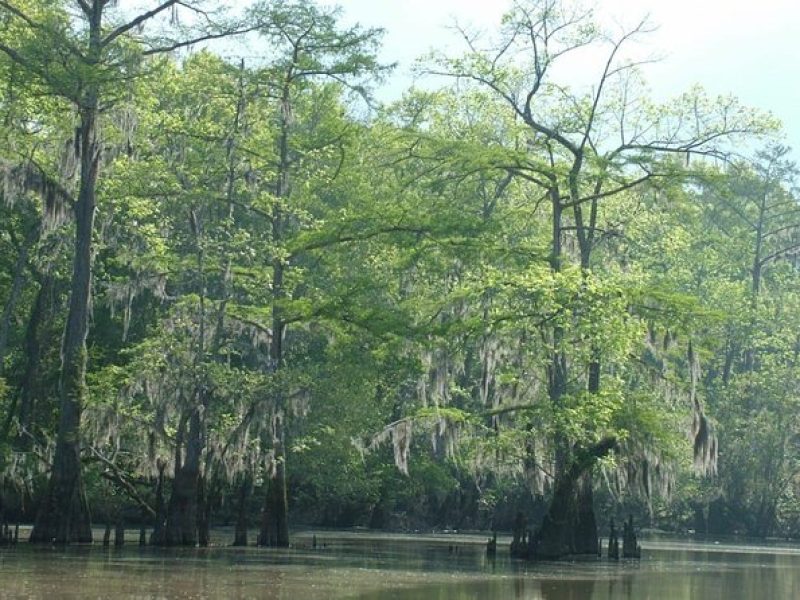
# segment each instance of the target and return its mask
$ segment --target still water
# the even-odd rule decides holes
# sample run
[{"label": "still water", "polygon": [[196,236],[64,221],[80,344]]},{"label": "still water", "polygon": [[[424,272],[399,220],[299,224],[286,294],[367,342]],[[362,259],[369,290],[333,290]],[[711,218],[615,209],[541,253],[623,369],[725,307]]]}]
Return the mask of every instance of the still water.
[{"label": "still water", "polygon": [[31,547],[24,543],[13,549],[0,549],[0,598],[88,599],[93,598],[166,599],[177,598],[262,598],[272,600],[359,599],[364,600],[472,600],[496,598],[533,600],[654,599],[684,600],[693,599],[800,599],[800,547],[787,545],[758,545],[658,540],[644,541],[642,561],[590,561],[531,564],[510,560],[505,550],[509,540],[499,539],[497,559],[491,560],[484,555],[484,537],[456,535],[414,536],[320,532],[317,549],[311,549],[311,533],[296,535],[293,549],[285,551],[217,546],[209,549],[158,550],[130,545],[121,549],[105,549],[99,546],[62,549]]}]

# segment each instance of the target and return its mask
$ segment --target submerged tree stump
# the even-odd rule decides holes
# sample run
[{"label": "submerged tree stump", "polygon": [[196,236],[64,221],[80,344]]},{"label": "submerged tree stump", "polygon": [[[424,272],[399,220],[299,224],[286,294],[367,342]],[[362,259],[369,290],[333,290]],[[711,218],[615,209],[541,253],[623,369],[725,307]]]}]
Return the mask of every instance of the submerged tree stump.
[{"label": "submerged tree stump", "polygon": [[248,515],[247,513],[248,501],[251,490],[251,479],[248,473],[243,479],[239,488],[239,493],[237,511],[237,518],[233,546],[244,547],[248,545]]},{"label": "submerged tree stump", "polygon": [[512,535],[512,542],[510,548],[510,553],[513,558],[529,558],[529,549],[527,520],[522,512],[517,512],[515,519]]},{"label": "submerged tree stump", "polygon": [[629,515],[628,521],[624,524],[623,535],[623,558],[641,558],[641,547],[638,543],[633,522],[633,516]]},{"label": "submerged tree stump", "polygon": [[496,557],[497,541],[497,533],[498,532],[494,531],[492,537],[487,540],[486,551],[486,555],[489,557]]},{"label": "submerged tree stump", "polygon": [[155,507],[156,513],[153,531],[150,537],[150,545],[163,546],[166,542],[166,505],[164,497],[164,480],[166,465],[165,461],[158,459],[157,462],[158,473],[155,496],[156,496],[156,505]]},{"label": "submerged tree stump", "polygon": [[615,526],[613,518],[612,517],[610,524],[608,555],[608,559],[619,560],[619,544],[618,535]]},{"label": "submerged tree stump", "polygon": [[567,475],[557,483],[551,505],[536,535],[536,558],[555,559],[578,555],[596,555],[598,542],[597,527],[593,507],[593,495],[590,476],[585,475],[576,479]]}]

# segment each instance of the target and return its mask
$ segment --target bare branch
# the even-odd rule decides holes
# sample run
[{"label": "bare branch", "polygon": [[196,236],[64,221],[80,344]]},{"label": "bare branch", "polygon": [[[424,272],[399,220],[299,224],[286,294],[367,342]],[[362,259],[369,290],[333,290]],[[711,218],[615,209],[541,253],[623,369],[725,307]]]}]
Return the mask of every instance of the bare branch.
[{"label": "bare branch", "polygon": [[103,455],[94,446],[89,446],[89,448],[95,458],[105,466],[107,470],[103,474],[104,477],[120,485],[129,497],[137,503],[151,517],[156,517],[156,512],[142,497],[127,477],[115,463]]},{"label": "bare branch", "polygon": [[622,184],[617,187],[604,192],[596,193],[567,202],[563,203],[564,208],[567,208],[579,206],[587,202],[596,200],[615,195],[638,186],[651,179],[661,176],[655,173],[648,172],[643,176]]},{"label": "bare branch", "polygon": [[87,4],[86,0],[76,0],[80,7],[86,17],[89,17],[91,14],[91,9],[89,5]]},{"label": "bare branch", "polygon": [[790,245],[763,258],[759,262],[759,266],[763,266],[767,263],[771,261],[781,257],[783,255],[788,254],[796,250],[800,250],[800,242]]},{"label": "bare branch", "polygon": [[594,97],[582,141],[578,148],[583,150],[591,134],[604,88],[609,78],[620,71],[622,67],[612,70],[612,67],[617,54],[621,48],[625,43],[636,35],[644,31],[644,26],[647,19],[643,19],[635,28],[625,34],[614,44],[612,49],[605,64],[603,72],[599,80],[597,90]]},{"label": "bare branch", "polygon": [[306,244],[299,247],[291,251],[291,256],[294,257],[304,252],[321,249],[335,245],[369,240],[382,235],[386,235],[394,233],[409,233],[423,235],[431,231],[427,228],[398,225],[392,225],[367,232],[340,235],[335,237],[331,237]]},{"label": "bare branch", "polygon": [[774,229],[763,234],[762,238],[766,238],[786,231],[800,229],[800,223],[794,223],[789,225],[788,225]]},{"label": "bare branch", "polygon": [[102,40],[101,45],[105,48],[118,37],[135,28],[141,25],[155,16],[169,8],[179,3],[179,0],[168,0],[155,8],[139,15],[127,23],[118,27],[110,33]]},{"label": "bare branch", "polygon": [[262,26],[258,24],[249,27],[212,33],[203,34],[193,38],[176,42],[162,46],[149,48],[143,52],[143,56],[150,56],[170,52],[204,42],[243,34],[258,30]]}]

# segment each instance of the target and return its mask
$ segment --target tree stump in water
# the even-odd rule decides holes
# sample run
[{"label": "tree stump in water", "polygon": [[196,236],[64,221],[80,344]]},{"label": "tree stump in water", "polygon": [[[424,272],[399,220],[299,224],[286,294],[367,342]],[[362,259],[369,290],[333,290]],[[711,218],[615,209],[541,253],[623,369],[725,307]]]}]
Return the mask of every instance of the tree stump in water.
[{"label": "tree stump in water", "polygon": [[613,518],[612,517],[610,524],[609,542],[608,553],[608,558],[610,559],[619,560],[619,544],[618,535],[615,526]]},{"label": "tree stump in water", "polygon": [[629,520],[624,524],[623,535],[623,558],[635,558],[637,559],[641,557],[641,547],[638,543],[633,522],[633,516],[629,514]]},{"label": "tree stump in water", "polygon": [[251,480],[249,475],[244,477],[239,489],[239,494],[237,510],[237,518],[235,530],[235,535],[233,545],[239,547],[244,547],[248,545],[248,522],[247,505],[251,487]]},{"label": "tree stump in water", "polygon": [[166,505],[164,497],[164,474],[167,463],[160,459],[157,461],[158,475],[156,486],[156,514],[154,526],[150,539],[150,545],[163,546],[166,542]]},{"label": "tree stump in water", "polygon": [[496,530],[493,534],[492,538],[487,540],[486,551],[486,555],[490,557],[496,557],[497,541],[497,534]]},{"label": "tree stump in water", "polygon": [[208,547],[210,543],[211,494],[208,488],[208,483],[205,476],[201,475],[198,480],[197,522],[197,533],[198,545],[201,547]]},{"label": "tree stump in water", "polygon": [[521,512],[518,512],[515,519],[512,542],[510,548],[510,553],[513,558],[529,558],[527,519]]},{"label": "tree stump in water", "polygon": [[536,535],[537,541],[536,558],[556,559],[578,555],[597,555],[598,531],[593,505],[592,471],[597,461],[610,453],[617,445],[616,439],[609,436],[588,447],[575,447],[570,450],[570,455],[562,472],[557,476],[549,508]]},{"label": "tree stump in water", "polygon": [[578,555],[596,555],[598,542],[597,527],[593,507],[593,494],[590,475],[586,474],[575,479],[572,475],[563,476],[556,485],[550,506],[536,535],[537,543],[536,558],[555,559]]},{"label": "tree stump in water", "polygon": [[530,559],[536,559],[539,553],[539,540],[538,535],[534,532],[529,530],[528,535],[527,557]]}]

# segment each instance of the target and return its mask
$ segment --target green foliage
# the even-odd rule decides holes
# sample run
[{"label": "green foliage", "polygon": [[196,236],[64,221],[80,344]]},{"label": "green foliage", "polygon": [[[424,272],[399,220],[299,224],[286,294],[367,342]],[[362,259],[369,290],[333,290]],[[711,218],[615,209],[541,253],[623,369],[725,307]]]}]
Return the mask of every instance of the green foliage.
[{"label": "green foliage", "polygon": [[[136,29],[109,40],[97,61],[80,59],[89,48],[67,2],[15,2],[38,26],[0,7],[0,106],[4,111],[0,165],[9,184],[0,203],[0,294],[5,322],[0,404],[3,422],[25,424],[26,432],[10,427],[0,458],[34,449],[46,456],[55,438],[55,403],[73,230],[70,200],[77,191],[74,108],[91,88],[100,96],[103,155],[94,243],[93,304],[83,434],[88,494],[107,519],[133,506],[131,488],[150,502],[159,468],[170,478],[188,451],[190,422],[198,416],[201,469],[214,493],[226,498],[248,479],[261,503],[279,462],[287,467],[292,505],[305,519],[334,525],[379,523],[412,528],[426,519],[444,527],[453,511],[476,527],[545,495],[574,459],[598,443],[614,439],[615,451],[595,462],[606,500],[650,509],[655,519],[685,526],[712,508],[759,536],[798,526],[800,409],[797,332],[800,328],[796,173],[785,148],[773,145],[749,162],[711,163],[747,138],[747,145],[775,128],[772,118],[694,88],[661,106],[644,97],[642,74],[614,57],[593,87],[574,87],[553,64],[584,44],[599,52],[615,52],[615,41],[588,18],[571,21],[552,3],[518,2],[504,19],[498,44],[472,44],[463,57],[433,56],[425,68],[460,82],[434,91],[410,90],[403,99],[363,117],[362,100],[391,70],[376,59],[382,31],[341,25],[339,12],[304,1],[259,2],[247,12],[267,48],[264,61],[229,61],[208,48],[179,57],[143,57],[146,48],[170,43]],[[14,270],[19,262],[27,277],[13,299]],[[20,181],[19,156],[29,157],[33,169]],[[703,480],[696,472],[712,473],[719,443],[718,476]],[[112,9],[107,30],[122,19],[122,6]]]}]

